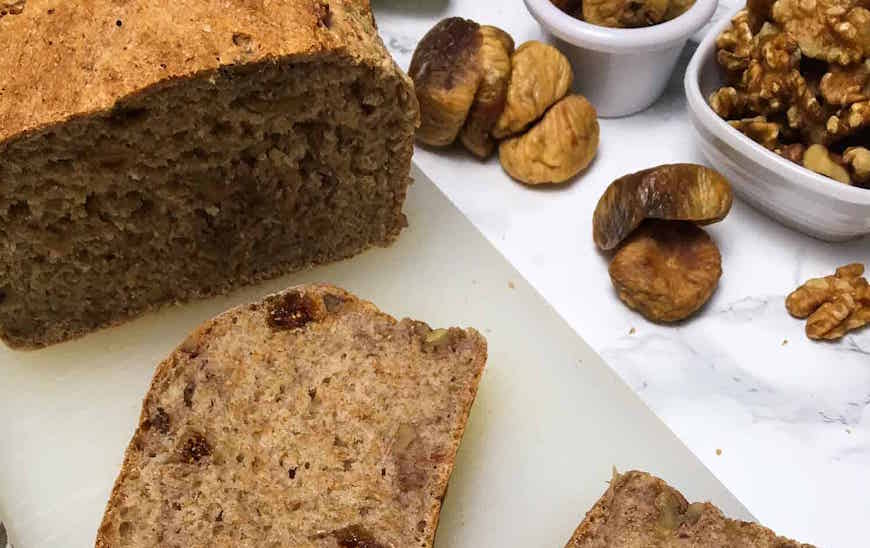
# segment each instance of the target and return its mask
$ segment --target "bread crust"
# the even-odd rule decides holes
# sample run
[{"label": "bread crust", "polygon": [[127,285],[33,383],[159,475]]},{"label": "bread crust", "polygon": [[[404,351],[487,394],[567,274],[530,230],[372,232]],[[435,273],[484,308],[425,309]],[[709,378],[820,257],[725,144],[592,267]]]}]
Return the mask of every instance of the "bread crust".
[{"label": "bread crust", "polygon": [[[327,284],[297,286],[267,297],[261,302],[234,308],[202,324],[158,366],[144,400],[137,429],[125,453],[123,464],[112,491],[95,543],[96,548],[139,545],[118,542],[119,516],[127,494],[125,487],[128,481],[133,481],[141,472],[143,446],[147,445],[149,432],[153,432],[155,421],[149,412],[165,394],[179,371],[194,366],[189,362],[214,339],[219,338],[229,330],[239,330],[238,325],[248,325],[245,320],[267,321],[276,331],[276,344],[285,344],[294,338],[317,337],[316,333],[323,333],[342,328],[344,323],[351,324],[361,316],[395,329],[400,333],[405,328],[410,329],[412,339],[423,345],[434,344],[430,349],[441,353],[440,336],[446,332],[451,341],[448,353],[440,355],[444,364],[463,356],[465,361],[459,365],[465,378],[450,379],[462,385],[455,401],[460,403],[453,411],[451,435],[444,439],[440,449],[443,459],[419,489],[429,494],[423,513],[412,519],[424,525],[416,531],[417,537],[411,540],[415,546],[432,546],[441,506],[458,449],[484,367],[487,355],[485,339],[473,329],[432,330],[421,322],[406,319],[400,322],[379,310],[376,306],[341,289]],[[310,324],[283,323],[287,317],[270,312],[271,304],[289,296],[300,296],[307,304]],[[368,540],[374,544],[342,544],[334,538],[335,530],[314,539],[307,546],[318,547],[339,545],[378,548],[411,546],[390,540],[387,534],[366,528],[358,528],[367,534],[371,531],[375,538]],[[341,302],[339,310],[329,311],[330,303]],[[190,541],[186,546],[206,546],[203,542]],[[289,324],[292,334],[281,333]],[[365,336],[351,329],[348,333]],[[409,364],[415,358],[408,356]],[[357,527],[356,523],[345,528]]]},{"label": "bread crust", "polygon": [[354,255],[370,247],[390,245],[407,224],[402,209],[408,187],[415,125],[420,119],[412,84],[391,58],[378,35],[368,0],[85,0],[74,2],[29,0],[0,19],[0,321],[0,339],[13,348],[36,349],[115,325],[165,305],[225,294],[241,286]]},{"label": "bread crust", "polygon": [[152,0],[145,2],[120,2],[116,0],[87,0],[60,3],[55,0],[27,0],[20,13],[0,18],[0,72],[4,78],[0,91],[0,155],[10,142],[25,138],[75,118],[109,112],[125,102],[193,78],[205,77],[229,65],[263,63],[287,58],[303,61],[329,55],[346,57],[358,63],[383,69],[412,84],[389,56],[378,35],[368,0],[289,0],[278,3],[261,0]]},{"label": "bread crust", "polygon": [[730,519],[709,502],[690,504],[682,494],[661,479],[641,471],[630,471],[620,474],[615,471],[607,490],[589,511],[568,542],[565,548],[716,548],[726,546],[733,548],[814,548],[810,545],[799,543],[777,535],[769,529],[759,524]]}]

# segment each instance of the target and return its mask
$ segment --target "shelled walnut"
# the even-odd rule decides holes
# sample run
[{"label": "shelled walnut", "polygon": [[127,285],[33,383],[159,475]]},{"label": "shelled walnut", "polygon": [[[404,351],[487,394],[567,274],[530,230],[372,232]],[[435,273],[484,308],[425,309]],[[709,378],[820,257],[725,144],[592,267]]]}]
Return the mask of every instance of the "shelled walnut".
[{"label": "shelled walnut", "polygon": [[851,169],[853,179],[858,182],[864,185],[870,183],[870,150],[864,147],[850,147],[845,150],[843,156],[843,160]]},{"label": "shelled walnut", "polygon": [[710,224],[723,219],[730,210],[733,197],[729,183],[719,173],[702,166],[687,163],[661,166],[625,176],[613,182],[599,200],[593,215],[593,240],[602,251],[616,250],[609,269],[611,280],[620,299],[652,321],[673,322],[687,318],[703,306],[713,294],[721,274],[721,256],[714,242],[698,224]]},{"label": "shelled walnut", "polygon": [[717,38],[717,61],[724,71],[724,85],[709,96],[710,107],[734,127],[763,146],[816,172],[847,184],[868,185],[867,179],[859,176],[850,162],[861,153],[845,158],[846,148],[867,148],[870,140],[870,9],[864,0],[747,0],[746,8],[737,13],[727,28]]},{"label": "shelled walnut", "polygon": [[835,340],[870,323],[870,285],[864,276],[864,265],[857,263],[853,263],[837,269],[834,275],[811,279],[786,297],[786,309],[796,318],[807,318],[806,333],[809,338],[817,340]]},{"label": "shelled walnut", "polygon": [[489,157],[499,140],[505,139],[499,148],[499,156],[507,174],[526,184],[559,183],[569,180],[587,167],[597,151],[599,132],[596,110],[585,98],[578,96],[565,97],[572,84],[573,72],[568,59],[555,47],[535,41],[526,42],[514,51],[514,41],[504,30],[459,18],[449,18],[440,22],[423,37],[414,53],[409,72],[414,81],[421,110],[422,123],[416,138],[424,144],[439,147],[449,146],[458,139],[470,152],[482,159]]},{"label": "shelled walnut", "polygon": [[806,168],[840,182],[846,184],[851,184],[851,178],[848,171],[840,163],[836,162],[827,148],[819,144],[814,144],[807,148],[803,156],[802,163]]},{"label": "shelled walnut", "polygon": [[634,28],[651,26],[674,19],[692,7],[695,0],[551,0],[554,5],[563,11],[576,18],[595,25],[617,28]]}]

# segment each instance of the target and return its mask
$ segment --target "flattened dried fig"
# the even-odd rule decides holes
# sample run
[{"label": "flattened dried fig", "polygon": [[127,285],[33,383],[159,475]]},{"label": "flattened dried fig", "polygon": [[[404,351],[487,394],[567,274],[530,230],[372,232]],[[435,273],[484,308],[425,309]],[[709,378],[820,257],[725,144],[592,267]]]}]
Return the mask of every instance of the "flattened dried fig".
[{"label": "flattened dried fig", "polygon": [[473,102],[482,78],[478,55],[482,44],[482,36],[479,31],[480,26],[472,21],[455,17],[442,20],[426,34],[419,43],[412,58],[409,74],[414,82],[421,111],[421,124],[416,133],[417,139],[426,144],[434,146],[446,146],[452,144],[462,128]]},{"label": "flattened dried fig", "polygon": [[587,167],[596,154],[599,140],[599,126],[595,109],[584,97],[577,95],[569,95],[554,105],[546,114],[543,119],[526,133],[502,142],[499,148],[499,155],[502,166],[512,177],[527,184],[558,183],[566,181]]},{"label": "flattened dried fig", "polygon": [[650,220],[643,224],[617,252],[609,268],[611,279],[620,299],[631,308],[638,311],[648,319],[657,322],[673,322],[687,318],[709,300],[716,288],[721,274],[721,256],[715,244],[705,231],[690,222],[671,222]]},{"label": "flattened dried fig", "polygon": [[552,105],[565,96],[573,80],[572,68],[566,57],[557,48],[535,41],[530,41],[521,45],[512,56],[512,71],[509,85],[506,105],[492,132],[493,136],[500,139],[510,136],[522,131],[531,123],[536,120]]},{"label": "flattened dried fig", "polygon": [[483,76],[465,125],[460,136],[461,141],[468,150],[480,158],[487,158],[494,150],[495,142],[490,133],[505,107],[511,71],[511,55],[514,49],[513,39],[503,30],[490,26],[481,26],[479,31],[482,37],[482,43],[479,53],[479,64],[483,72]]},{"label": "flattened dried fig", "polygon": [[627,175],[614,181],[603,194],[596,207],[593,217],[593,236],[595,242],[601,250],[612,250],[636,229],[647,218],[690,221],[701,224],[710,224],[721,220],[729,213],[733,199],[732,191],[729,183],[721,174],[709,168],[693,164],[669,164]]}]

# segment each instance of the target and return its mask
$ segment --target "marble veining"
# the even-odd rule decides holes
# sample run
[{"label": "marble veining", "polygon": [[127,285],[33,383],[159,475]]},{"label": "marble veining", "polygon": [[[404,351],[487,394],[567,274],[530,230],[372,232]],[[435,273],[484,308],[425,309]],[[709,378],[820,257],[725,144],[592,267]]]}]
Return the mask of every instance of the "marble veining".
[{"label": "marble veining", "polygon": [[[822,546],[865,548],[870,486],[870,328],[850,335],[835,343],[816,343],[805,338],[803,321],[792,318],[784,308],[785,295],[809,278],[830,274],[837,266],[858,261],[870,266],[870,238],[839,244],[824,243],[785,228],[738,200],[727,220],[707,228],[722,252],[724,274],[716,294],[694,319],[671,326],[654,325],[620,304],[607,276],[608,257],[598,252],[591,241],[591,217],[596,201],[610,181],[626,173],[663,163],[687,161],[705,163],[687,119],[682,76],[694,46],[689,44],[663,98],[646,111],[627,118],[602,120],[600,153],[585,175],[559,189],[534,189],[512,182],[493,159],[483,163],[458,150],[435,151],[418,148],[414,161],[643,400],[761,521],[783,534]],[[415,43],[440,17],[459,15],[506,28],[519,43],[529,39],[545,39],[519,0],[495,5],[467,0],[419,2],[408,9],[403,2],[374,2],[380,29],[397,62],[406,69]]]}]

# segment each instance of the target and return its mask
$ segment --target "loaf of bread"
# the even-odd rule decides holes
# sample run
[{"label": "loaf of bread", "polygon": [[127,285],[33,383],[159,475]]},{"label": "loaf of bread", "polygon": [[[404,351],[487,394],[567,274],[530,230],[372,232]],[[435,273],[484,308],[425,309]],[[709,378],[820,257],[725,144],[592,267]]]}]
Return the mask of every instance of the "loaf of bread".
[{"label": "loaf of bread", "polygon": [[84,1],[27,0],[0,19],[0,337],[13,347],[39,347],[120,322],[158,305],[225,293],[233,288],[318,263],[349,257],[372,245],[389,245],[406,223],[401,210],[406,193],[418,107],[411,83],[389,56],[377,34],[368,0],[220,0]]},{"label": "loaf of bread", "polygon": [[730,519],[724,516],[721,511],[710,503],[689,503],[682,494],[660,479],[644,472],[632,471],[620,475],[615,472],[608,489],[586,516],[565,548],[814,548],[777,535],[769,529],[758,524]]},{"label": "loaf of bread", "polygon": [[158,366],[95,541],[97,548],[131,547],[138,548],[223,546],[227,547],[408,548],[431,546],[448,480],[486,359],[486,342],[476,331],[454,328],[433,330],[420,321],[396,320],[339,288],[321,285],[295,287],[254,304],[233,309],[202,325]]}]

